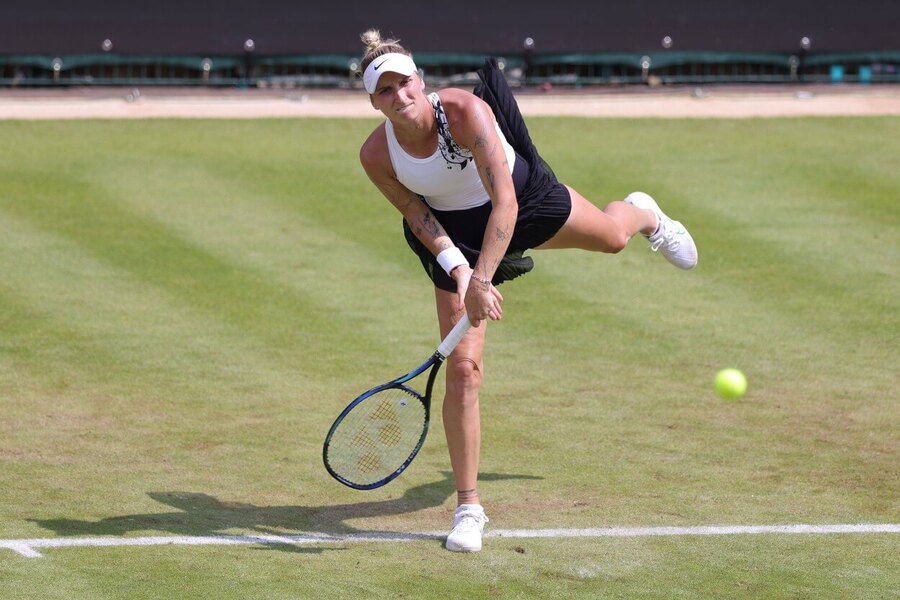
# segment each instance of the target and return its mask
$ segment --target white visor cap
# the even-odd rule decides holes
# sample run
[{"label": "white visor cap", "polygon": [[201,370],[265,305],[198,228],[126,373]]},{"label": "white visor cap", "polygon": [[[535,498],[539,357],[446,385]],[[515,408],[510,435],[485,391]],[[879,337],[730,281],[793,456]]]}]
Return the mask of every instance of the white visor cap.
[{"label": "white visor cap", "polygon": [[416,65],[410,56],[398,53],[388,53],[377,57],[368,65],[364,73],[363,80],[366,91],[370,94],[374,93],[380,76],[385,72],[394,72],[406,76],[411,75],[417,71]]}]

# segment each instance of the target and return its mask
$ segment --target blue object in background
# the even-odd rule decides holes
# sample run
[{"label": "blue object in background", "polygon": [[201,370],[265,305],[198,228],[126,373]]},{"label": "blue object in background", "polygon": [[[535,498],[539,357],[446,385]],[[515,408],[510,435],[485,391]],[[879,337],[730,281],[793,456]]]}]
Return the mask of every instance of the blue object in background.
[{"label": "blue object in background", "polygon": [[872,66],[859,66],[859,82],[863,84],[870,84],[872,81]]},{"label": "blue object in background", "polygon": [[844,67],[841,65],[832,65],[830,71],[830,77],[832,83],[840,83],[843,79],[844,71]]}]

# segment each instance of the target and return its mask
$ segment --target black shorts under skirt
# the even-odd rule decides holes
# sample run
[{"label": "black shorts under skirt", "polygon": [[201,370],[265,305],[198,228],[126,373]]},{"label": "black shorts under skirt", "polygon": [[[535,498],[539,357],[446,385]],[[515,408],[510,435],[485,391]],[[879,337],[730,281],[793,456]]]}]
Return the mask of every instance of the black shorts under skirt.
[{"label": "black shorts under skirt", "polygon": [[[525,194],[528,177],[528,165],[522,157],[517,156],[513,174],[519,207],[514,233],[505,256],[491,281],[496,285],[531,271],[534,266],[533,259],[523,256],[524,251],[537,247],[551,239],[565,223],[571,213],[571,199],[568,189],[553,178],[546,181],[545,188],[536,193],[534,189]],[[443,211],[431,209],[436,218],[473,268],[478,260],[492,206],[491,201],[481,206],[457,211]],[[456,283],[443,269],[429,249],[413,234],[408,224],[404,219],[403,226],[406,239],[410,247],[418,256],[424,268],[436,287],[445,291],[456,292]]]}]

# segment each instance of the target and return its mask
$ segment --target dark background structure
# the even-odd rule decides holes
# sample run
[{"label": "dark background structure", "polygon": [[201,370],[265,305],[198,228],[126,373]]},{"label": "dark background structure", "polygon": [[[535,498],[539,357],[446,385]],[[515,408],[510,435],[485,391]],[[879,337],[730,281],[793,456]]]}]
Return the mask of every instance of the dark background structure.
[{"label": "dark background structure", "polygon": [[229,87],[359,87],[357,68],[363,49],[358,34],[375,26],[386,36],[397,37],[414,52],[417,63],[433,84],[471,84],[485,57],[500,57],[507,79],[518,85],[596,85],[830,82],[834,83],[900,83],[900,0],[628,0],[617,2],[573,0],[448,0],[444,2],[408,2],[269,0],[184,0],[180,2],[89,0],[0,0],[0,86],[179,85]]},{"label": "dark background structure", "polygon": [[813,50],[830,52],[900,50],[900,0],[628,0],[616,2],[575,0],[449,0],[445,2],[383,2],[347,0],[329,2],[302,0],[183,0],[179,2],[90,0],[0,1],[0,54],[80,54],[100,52],[103,40],[110,40],[117,54],[241,54],[246,38],[254,39],[256,52],[267,54],[360,53],[358,34],[372,25],[401,38],[413,51],[506,54],[521,52],[525,37],[535,40],[535,53],[659,51],[664,36],[672,38],[672,51],[761,52],[792,52],[804,37],[810,38]]}]

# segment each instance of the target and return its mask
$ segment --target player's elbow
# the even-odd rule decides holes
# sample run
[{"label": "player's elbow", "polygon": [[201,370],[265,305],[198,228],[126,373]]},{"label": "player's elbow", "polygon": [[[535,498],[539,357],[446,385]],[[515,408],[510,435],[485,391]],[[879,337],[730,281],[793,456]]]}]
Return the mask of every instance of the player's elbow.
[{"label": "player's elbow", "polygon": [[497,201],[494,210],[499,210],[505,213],[508,218],[516,219],[518,214],[518,202],[514,193]]}]

